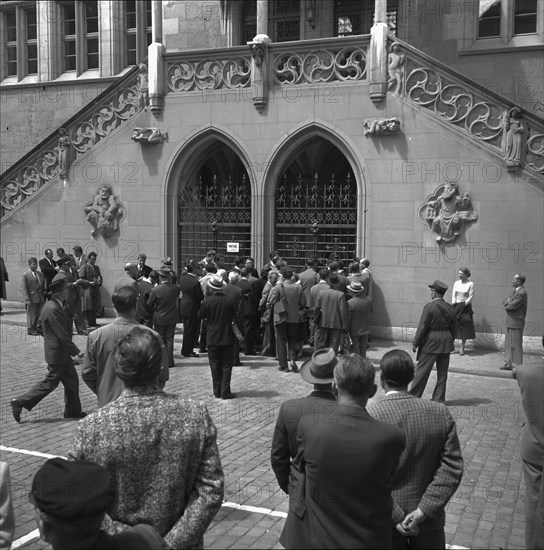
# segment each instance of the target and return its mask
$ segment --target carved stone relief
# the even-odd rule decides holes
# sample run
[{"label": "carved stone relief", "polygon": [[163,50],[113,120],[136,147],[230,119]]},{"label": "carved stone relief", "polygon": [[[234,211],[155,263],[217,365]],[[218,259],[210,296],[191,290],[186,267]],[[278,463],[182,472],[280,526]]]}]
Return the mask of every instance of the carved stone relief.
[{"label": "carved stone relief", "polygon": [[157,128],[134,128],[131,138],[133,141],[138,142],[155,144],[164,142],[168,136],[167,132],[164,132]]},{"label": "carved stone relief", "polygon": [[84,210],[87,221],[94,227],[90,235],[95,238],[101,235],[105,239],[109,239],[115,236],[119,231],[120,227],[120,223],[126,216],[126,205],[114,195],[112,187],[107,185],[99,188],[94,198],[85,205]]},{"label": "carved stone relief", "polygon": [[467,192],[463,193],[456,184],[447,183],[442,186],[438,187],[419,209],[419,217],[437,235],[436,240],[440,245],[454,244],[465,233],[468,228],[478,220],[479,216],[472,203],[470,194]]},{"label": "carved stone relief", "polygon": [[385,119],[368,119],[364,121],[363,127],[365,136],[371,135],[386,136],[393,135],[398,133],[400,129],[400,120],[396,117]]}]

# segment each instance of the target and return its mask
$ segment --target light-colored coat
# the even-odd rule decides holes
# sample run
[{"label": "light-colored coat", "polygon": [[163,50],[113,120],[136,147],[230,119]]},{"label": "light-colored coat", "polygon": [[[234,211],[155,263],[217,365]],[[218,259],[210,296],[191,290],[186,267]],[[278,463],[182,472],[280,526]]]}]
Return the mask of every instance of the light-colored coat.
[{"label": "light-colored coat", "polygon": [[29,269],[23,273],[21,283],[21,293],[25,303],[39,303],[44,301],[44,297],[43,293],[45,286],[45,280],[44,275],[38,271],[33,272]]}]

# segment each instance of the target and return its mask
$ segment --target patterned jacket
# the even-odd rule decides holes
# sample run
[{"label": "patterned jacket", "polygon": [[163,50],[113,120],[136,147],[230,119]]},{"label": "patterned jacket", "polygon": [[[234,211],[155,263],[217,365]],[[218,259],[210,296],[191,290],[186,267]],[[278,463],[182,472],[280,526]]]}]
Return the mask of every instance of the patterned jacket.
[{"label": "patterned jacket", "polygon": [[446,406],[435,402],[418,398],[406,392],[387,394],[381,402],[368,404],[368,412],[376,419],[399,427],[404,432],[406,439],[406,447],[400,458],[399,464],[393,479],[393,527],[404,519],[406,515],[419,507],[428,517],[421,525],[421,529],[430,530],[444,526],[445,516],[444,509],[460,484],[463,473],[463,461],[454,419]]},{"label": "patterned jacket", "polygon": [[111,475],[116,497],[109,511],[109,520],[105,525],[108,532],[113,535],[139,523],[151,524],[172,548],[202,548],[204,533],[220,507],[224,492],[224,479],[216,439],[216,430],[204,403],[160,391],[151,386],[126,388],[118,399],[86,417],[79,424],[73,448],[69,455],[71,460],[89,460],[104,466]]}]

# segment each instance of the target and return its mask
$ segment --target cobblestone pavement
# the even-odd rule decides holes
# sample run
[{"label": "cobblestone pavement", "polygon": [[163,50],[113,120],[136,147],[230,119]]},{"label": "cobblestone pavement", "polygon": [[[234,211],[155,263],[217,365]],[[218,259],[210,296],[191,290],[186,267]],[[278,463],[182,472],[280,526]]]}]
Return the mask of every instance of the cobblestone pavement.
[{"label": "cobblestone pavement", "polygon": [[[296,374],[279,372],[274,361],[258,356],[247,358],[242,355],[243,366],[234,369],[232,387],[238,398],[230,401],[219,401],[213,398],[207,356],[189,360],[180,358],[181,332],[175,336],[177,360],[166,390],[205,401],[218,428],[218,439],[226,481],[225,502],[205,536],[205,547],[210,548],[281,548],[278,542],[287,509],[287,499],[277,486],[269,464],[270,442],[279,406],[285,399],[307,395],[312,389]],[[524,489],[518,447],[523,414],[518,386],[508,373],[497,370],[502,363],[502,354],[470,350],[466,356],[452,355],[447,398],[448,405],[456,419],[465,462],[465,475],[461,486],[447,508],[446,541],[452,545],[470,548],[524,548]],[[76,430],[76,422],[62,419],[63,394],[60,388],[45,399],[31,413],[24,411],[21,424],[13,421],[9,400],[24,392],[45,374],[42,339],[26,335],[21,311],[5,310],[1,318],[0,389],[1,459],[10,464],[16,522],[15,547],[35,550],[49,547],[37,538],[33,510],[27,499],[33,474],[49,455],[64,455],[68,452]],[[376,363],[386,350],[398,347],[409,350],[409,342],[374,341],[368,355]],[[96,398],[82,382],[80,390],[84,411],[96,411]],[[429,398],[435,381],[433,372],[425,396]],[[74,336],[74,340],[82,349],[86,337]],[[541,357],[528,355],[527,360],[542,361]]]}]

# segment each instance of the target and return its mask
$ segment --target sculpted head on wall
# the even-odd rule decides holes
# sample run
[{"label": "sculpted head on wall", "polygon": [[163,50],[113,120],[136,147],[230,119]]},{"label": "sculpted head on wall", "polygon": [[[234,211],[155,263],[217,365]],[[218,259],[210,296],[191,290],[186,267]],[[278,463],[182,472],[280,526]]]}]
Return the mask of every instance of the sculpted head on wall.
[{"label": "sculpted head on wall", "polygon": [[86,204],[84,208],[87,221],[94,227],[90,235],[96,238],[101,235],[105,239],[109,239],[115,236],[119,231],[121,221],[125,218],[126,210],[124,203],[119,200],[115,195],[111,186],[105,185],[99,188],[93,199]]}]

